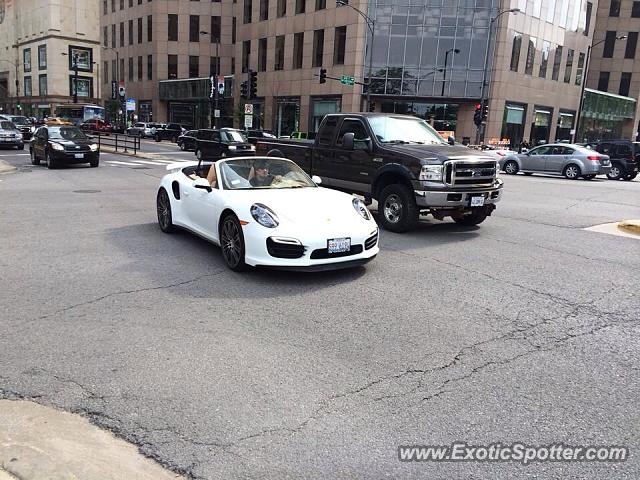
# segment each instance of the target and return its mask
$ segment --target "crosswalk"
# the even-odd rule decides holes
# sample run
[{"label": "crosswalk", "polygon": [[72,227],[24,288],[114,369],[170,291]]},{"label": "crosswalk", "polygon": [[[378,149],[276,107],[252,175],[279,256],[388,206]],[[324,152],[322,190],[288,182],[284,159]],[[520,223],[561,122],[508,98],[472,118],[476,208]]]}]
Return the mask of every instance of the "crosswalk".
[{"label": "crosswalk", "polygon": [[169,164],[182,163],[188,163],[193,160],[183,160],[147,159],[140,159],[136,158],[131,160],[105,160],[103,163],[110,166],[117,167],[144,167],[149,165],[165,167]]}]

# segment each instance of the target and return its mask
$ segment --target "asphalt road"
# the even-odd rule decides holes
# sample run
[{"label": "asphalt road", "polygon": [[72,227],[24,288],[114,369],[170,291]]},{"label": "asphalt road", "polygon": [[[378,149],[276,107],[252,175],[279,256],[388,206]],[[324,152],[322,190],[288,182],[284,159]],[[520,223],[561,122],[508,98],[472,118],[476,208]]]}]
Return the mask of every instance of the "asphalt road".
[{"label": "asphalt road", "polygon": [[[0,158],[20,167],[16,173],[0,175],[0,282],[3,330],[0,339],[0,398],[25,398],[89,416],[94,422],[117,433],[166,466],[195,478],[218,479],[545,478],[640,479],[639,297],[640,240],[586,231],[584,227],[640,216],[640,182],[574,181],[548,177],[507,177],[504,199],[493,216],[478,228],[463,228],[449,221],[423,221],[415,232],[400,235],[382,231],[380,256],[364,268],[318,274],[296,274],[254,270],[240,275],[225,269],[219,249],[189,234],[162,235],[155,221],[155,193],[163,165],[131,163],[122,157],[103,154],[101,168],[75,167],[51,171],[28,165],[28,157],[2,150]],[[398,461],[397,445],[448,444],[457,440],[477,445],[496,443],[629,445],[631,458],[625,463],[407,463]]]}]

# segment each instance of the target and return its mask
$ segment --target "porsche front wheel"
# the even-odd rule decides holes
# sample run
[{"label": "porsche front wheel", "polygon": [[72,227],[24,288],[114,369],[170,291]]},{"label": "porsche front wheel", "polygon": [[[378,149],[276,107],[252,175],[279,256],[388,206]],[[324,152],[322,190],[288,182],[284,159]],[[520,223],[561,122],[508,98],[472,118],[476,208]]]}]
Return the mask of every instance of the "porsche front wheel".
[{"label": "porsche front wheel", "polygon": [[163,188],[161,188],[158,193],[157,198],[157,210],[158,222],[161,230],[166,233],[173,233],[176,229],[172,222],[172,216],[171,205],[169,197],[166,190]]},{"label": "porsche front wheel", "polygon": [[220,244],[224,261],[230,269],[236,271],[242,271],[246,269],[245,258],[245,248],[244,239],[241,226],[236,216],[232,214],[225,217],[222,223],[220,231]]}]

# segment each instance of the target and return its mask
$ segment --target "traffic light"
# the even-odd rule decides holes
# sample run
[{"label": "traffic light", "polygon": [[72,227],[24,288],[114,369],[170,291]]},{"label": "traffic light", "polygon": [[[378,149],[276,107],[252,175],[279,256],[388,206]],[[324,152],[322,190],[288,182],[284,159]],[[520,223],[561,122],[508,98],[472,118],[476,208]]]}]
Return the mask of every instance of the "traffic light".
[{"label": "traffic light", "polygon": [[485,122],[486,122],[488,115],[489,109],[488,102],[485,102],[482,109],[482,121]]},{"label": "traffic light", "polygon": [[247,81],[243,81],[241,84],[240,88],[241,92],[240,94],[241,98],[246,99],[248,98],[248,86]]},{"label": "traffic light", "polygon": [[257,72],[252,70],[249,70],[248,74],[249,92],[249,99],[253,99],[257,97]]},{"label": "traffic light", "polygon": [[321,68],[319,72],[319,83],[322,84],[326,83],[326,78],[327,70],[323,68]]},{"label": "traffic light", "polygon": [[476,126],[480,126],[481,125],[483,120],[482,115],[482,108],[481,104],[476,104],[475,109],[474,118],[474,122]]}]

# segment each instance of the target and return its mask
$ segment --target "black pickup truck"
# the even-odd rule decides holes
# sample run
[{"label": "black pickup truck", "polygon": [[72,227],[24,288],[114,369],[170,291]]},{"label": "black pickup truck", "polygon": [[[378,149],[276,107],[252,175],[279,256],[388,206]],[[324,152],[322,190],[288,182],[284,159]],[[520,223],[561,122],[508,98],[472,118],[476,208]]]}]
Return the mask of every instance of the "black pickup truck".
[{"label": "black pickup truck", "polygon": [[420,214],[430,214],[441,220],[448,216],[458,223],[469,226],[480,224],[491,214],[502,195],[503,182],[498,177],[499,168],[495,159],[480,152],[445,142],[426,121],[412,116],[374,113],[339,113],[325,116],[314,141],[279,139],[258,139],[255,154],[288,158],[300,165],[307,173],[321,177],[324,186],[363,195],[367,203],[378,200],[378,220],[383,228],[396,232],[408,231],[416,225]]}]

